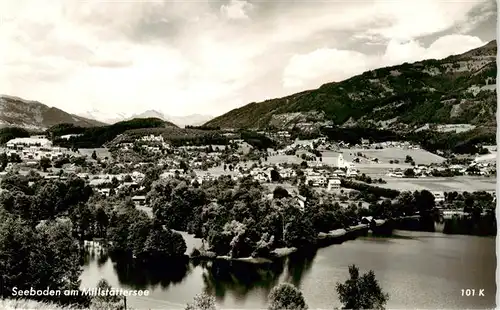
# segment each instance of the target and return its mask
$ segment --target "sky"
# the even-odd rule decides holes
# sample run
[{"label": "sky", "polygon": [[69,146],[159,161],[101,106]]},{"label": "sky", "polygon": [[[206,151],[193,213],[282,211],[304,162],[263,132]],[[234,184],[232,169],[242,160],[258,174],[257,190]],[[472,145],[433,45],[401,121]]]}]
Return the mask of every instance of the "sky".
[{"label": "sky", "polygon": [[290,0],[256,1],[234,0],[137,1],[5,0],[0,2],[0,93],[37,101],[74,113],[93,111],[111,115],[116,113],[128,115],[154,109],[168,115],[206,114],[216,116],[251,102],[275,98],[318,87],[327,82],[340,81],[371,69],[432,58],[438,59],[479,47],[496,38],[497,7],[495,0],[367,0],[335,1]]}]

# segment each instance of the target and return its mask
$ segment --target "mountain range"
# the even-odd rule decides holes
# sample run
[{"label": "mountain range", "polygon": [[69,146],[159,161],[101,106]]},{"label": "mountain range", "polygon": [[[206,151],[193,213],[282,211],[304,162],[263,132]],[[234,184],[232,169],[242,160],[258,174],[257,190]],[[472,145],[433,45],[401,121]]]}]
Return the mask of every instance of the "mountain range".
[{"label": "mountain range", "polygon": [[69,123],[76,126],[85,127],[101,126],[129,120],[136,118],[157,118],[174,124],[181,127],[188,125],[195,126],[199,126],[213,118],[212,116],[196,114],[184,116],[173,116],[165,115],[155,110],[148,110],[142,113],[129,115],[122,113],[107,113],[94,109],[84,113],[76,114],[69,113],[57,108],[48,106],[40,102],[7,95],[0,95],[0,128],[5,127],[19,127],[31,130],[44,130],[54,125],[65,123]]},{"label": "mountain range", "polygon": [[197,114],[188,115],[184,116],[176,116],[166,115],[156,110],[147,110],[141,113],[137,114],[128,115],[124,113],[118,113],[114,114],[104,113],[98,110],[92,110],[78,115],[84,117],[98,120],[108,124],[113,124],[121,121],[130,120],[136,118],[156,118],[176,124],[178,126],[183,127],[188,125],[193,126],[198,126],[203,124],[213,118],[213,116]]},{"label": "mountain range", "polygon": [[82,127],[89,127],[106,125],[102,122],[68,113],[55,107],[50,107],[37,101],[26,100],[18,97],[4,95],[0,95],[0,127],[20,127],[33,130],[43,130],[60,123],[70,123]]},{"label": "mountain range", "polygon": [[123,113],[105,113],[95,109],[79,115],[71,114],[59,109],[38,102],[5,95],[0,95],[0,127],[22,127],[27,129],[42,130],[60,123],[68,123],[83,127],[101,126],[135,118],[157,118],[183,127],[187,125],[197,126],[201,125],[225,128],[253,128],[257,129],[270,128],[282,129],[301,128],[316,128],[323,125],[352,126],[366,126],[390,129],[415,129],[427,124],[470,124],[480,126],[496,127],[496,77],[497,71],[496,64],[497,42],[492,40],[486,45],[468,52],[438,60],[433,59],[371,70],[343,81],[327,83],[316,89],[308,90],[281,98],[251,103],[214,118],[207,115],[169,116],[155,110],[148,110],[139,114],[127,115]]},{"label": "mountain range", "polygon": [[272,99],[260,102],[254,102],[228,112],[207,122],[206,126],[226,128],[267,128],[288,129],[296,127],[309,128],[323,125],[350,126],[375,126],[379,128],[393,129],[416,128],[421,125],[431,123],[438,124],[461,123],[496,126],[496,78],[497,70],[496,63],[497,45],[495,40],[486,45],[459,55],[450,56],[440,60],[433,59],[372,70],[340,82],[327,83],[316,89],[305,91],[281,98]]}]

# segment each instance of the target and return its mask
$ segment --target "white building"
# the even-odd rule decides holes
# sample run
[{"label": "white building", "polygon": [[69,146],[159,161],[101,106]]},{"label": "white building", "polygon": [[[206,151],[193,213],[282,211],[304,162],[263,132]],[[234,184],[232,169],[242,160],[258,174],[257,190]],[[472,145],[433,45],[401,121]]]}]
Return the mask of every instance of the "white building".
[{"label": "white building", "polygon": [[330,179],[328,182],[328,190],[330,191],[334,189],[338,189],[340,188],[341,182],[339,179]]},{"label": "white building", "polygon": [[353,169],[355,168],[354,164],[350,162],[345,160],[342,153],[341,152],[337,158],[337,160],[336,167],[341,168],[346,168]]},{"label": "white building", "polygon": [[315,187],[319,187],[323,186],[327,184],[327,180],[326,177],[319,175],[311,175],[306,177],[306,184],[310,184]]},{"label": "white building", "polygon": [[146,196],[140,195],[142,196],[134,196],[133,195],[132,200],[136,206],[141,206],[145,205],[146,201]]},{"label": "white building", "polygon": [[433,191],[431,193],[434,195],[435,201],[436,202],[446,201],[445,200],[444,192],[440,191]]},{"label": "white building", "polygon": [[66,134],[68,135],[63,135],[59,137],[62,139],[68,140],[72,137],[75,137],[82,136],[82,134]]},{"label": "white building", "polygon": [[19,149],[17,150],[23,149],[26,147],[35,147],[48,148],[52,147],[52,142],[49,140],[45,138],[37,137],[30,137],[28,138],[17,138],[10,140],[6,143],[7,148],[12,149]]}]

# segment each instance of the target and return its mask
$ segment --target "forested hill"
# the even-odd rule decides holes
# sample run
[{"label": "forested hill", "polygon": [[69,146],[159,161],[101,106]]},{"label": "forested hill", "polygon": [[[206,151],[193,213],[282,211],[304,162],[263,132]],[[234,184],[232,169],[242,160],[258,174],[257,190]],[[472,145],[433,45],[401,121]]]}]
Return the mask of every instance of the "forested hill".
[{"label": "forested hill", "polygon": [[[71,124],[59,124],[48,129],[46,133],[49,135],[56,145],[65,147],[82,148],[97,148],[101,147],[106,143],[111,141],[119,135],[129,130],[155,128],[177,128],[177,126],[172,123],[155,118],[137,118],[131,120],[119,122],[112,125],[103,126],[88,128],[78,127]],[[68,134],[76,134],[77,136],[70,137],[69,139],[63,139],[59,137]]]},{"label": "forested hill", "polygon": [[496,41],[492,41],[486,45],[460,55],[455,55],[439,60],[428,60],[372,70],[343,81],[325,84],[317,89],[305,91],[282,98],[273,99],[247,105],[229,112],[206,123],[206,126],[226,128],[291,128],[295,126],[335,125],[342,126],[360,126],[373,125],[389,129],[415,127],[428,123],[440,124],[461,123],[496,126],[496,56],[497,48]]}]

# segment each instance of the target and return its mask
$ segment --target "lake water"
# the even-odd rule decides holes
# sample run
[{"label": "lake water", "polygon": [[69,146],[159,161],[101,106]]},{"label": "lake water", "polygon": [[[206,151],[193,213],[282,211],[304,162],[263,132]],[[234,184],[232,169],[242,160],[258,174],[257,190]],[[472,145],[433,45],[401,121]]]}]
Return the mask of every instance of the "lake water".
[{"label": "lake water", "polygon": [[[320,249],[307,257],[296,255],[263,268],[241,264],[223,262],[200,265],[168,263],[163,271],[131,270],[115,264],[108,258],[95,256],[88,259],[81,277],[83,287],[94,287],[101,278],[105,278],[112,286],[130,289],[149,289],[151,294],[147,297],[128,297],[128,305],[138,309],[183,309],[193,296],[205,290],[217,297],[218,307],[226,309],[261,309],[266,307],[268,293],[273,286],[280,282],[292,282],[301,289],[310,308],[331,309],[336,306],[341,306],[335,288],[337,282],[347,280],[349,264],[356,264],[362,272],[373,270],[383,290],[391,294],[387,308],[454,309],[472,308],[477,309],[495,308],[496,285],[495,280],[496,265],[495,238],[412,231],[394,231],[394,236],[389,238],[365,237]],[[484,289],[485,297],[461,297],[461,290],[468,288],[478,290]],[[189,248],[200,241],[184,234]]]}]

